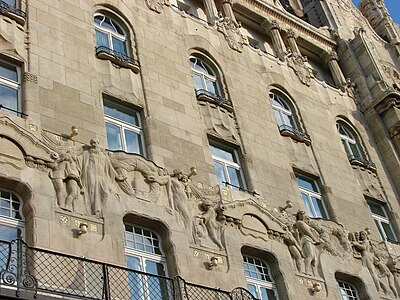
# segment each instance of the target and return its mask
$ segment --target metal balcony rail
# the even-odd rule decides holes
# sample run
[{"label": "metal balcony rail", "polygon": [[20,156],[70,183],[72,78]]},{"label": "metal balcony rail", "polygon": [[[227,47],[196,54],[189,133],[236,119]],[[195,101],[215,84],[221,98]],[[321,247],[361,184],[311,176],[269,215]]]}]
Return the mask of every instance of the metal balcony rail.
[{"label": "metal balcony rail", "polygon": [[281,133],[285,131],[292,133],[294,136],[301,140],[308,141],[310,140],[310,136],[307,133],[303,132],[300,131],[296,129],[291,126],[283,124],[278,126],[279,130]]},{"label": "metal balcony rail", "polygon": [[26,13],[23,11],[19,9],[14,6],[12,6],[3,1],[0,1],[0,13],[11,13],[16,15],[24,19],[26,19]]},{"label": "metal balcony rail", "polygon": [[96,56],[98,56],[103,53],[105,53],[111,56],[118,61],[123,64],[131,65],[139,67],[140,66],[139,61],[123,53],[116,51],[105,46],[100,46],[96,47]]},{"label": "metal balcony rail", "polygon": [[372,162],[367,159],[363,157],[361,157],[357,155],[348,155],[348,160],[349,158],[350,163],[358,164],[363,166],[368,169],[376,170],[376,166],[374,162]]},{"label": "metal balcony rail", "polygon": [[196,96],[199,100],[200,99],[206,98],[212,101],[209,102],[212,102],[220,106],[225,106],[232,107],[232,103],[231,101],[213,93],[203,89],[197,89],[195,90],[196,94]]},{"label": "metal balcony rail", "polygon": [[20,111],[15,110],[7,107],[1,104],[0,105],[0,110],[3,109],[4,109],[11,112],[15,113],[19,116],[28,116],[28,115]]},{"label": "metal balcony rail", "polygon": [[225,186],[232,187],[240,191],[243,191],[248,193],[252,195],[253,196],[260,196],[260,194],[254,191],[251,191],[244,188],[240,186],[235,185],[225,181],[222,181],[222,182]]},{"label": "metal balcony rail", "polygon": [[89,299],[106,299],[159,300],[206,300],[210,299],[229,300],[257,300],[246,290],[241,288],[228,292],[189,283],[180,277],[171,278],[142,272],[122,267],[36,248],[28,246],[23,240],[17,239],[10,242],[0,241],[0,294],[7,289],[1,289],[2,286],[8,286],[7,292],[15,291],[17,297],[22,292],[31,292],[35,298],[38,293],[45,295],[57,295]]}]

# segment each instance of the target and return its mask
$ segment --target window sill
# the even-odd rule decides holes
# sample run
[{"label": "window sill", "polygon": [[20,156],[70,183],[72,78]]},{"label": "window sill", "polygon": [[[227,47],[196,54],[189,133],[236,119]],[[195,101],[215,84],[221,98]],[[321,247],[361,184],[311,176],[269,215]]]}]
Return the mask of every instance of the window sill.
[{"label": "window sill", "polygon": [[96,57],[100,59],[106,60],[110,60],[113,63],[123,68],[127,68],[132,70],[135,74],[139,73],[140,69],[140,66],[138,61],[124,54],[103,46],[99,46],[101,47],[96,47]]},{"label": "window sill", "polygon": [[297,130],[290,126],[286,125],[279,125],[278,127],[281,135],[284,136],[288,136],[294,140],[298,142],[300,142],[305,143],[308,147],[311,143],[311,140],[309,135],[307,133],[301,132]]},{"label": "window sill", "polygon": [[375,173],[376,173],[377,169],[375,163],[372,162],[367,160],[368,159],[363,158],[353,155],[349,155],[348,158],[351,165],[364,167],[365,168]]},{"label": "window sill", "polygon": [[0,1],[0,13],[6,16],[15,21],[19,24],[23,26],[25,25],[26,18],[26,14],[22,10],[18,9],[15,7],[11,6],[6,3],[2,1]]},{"label": "window sill", "polygon": [[233,112],[232,102],[229,100],[222,97],[209,92],[205,90],[201,89],[202,90],[196,90],[196,96],[198,101],[203,101],[215,104],[225,109],[230,112]]}]

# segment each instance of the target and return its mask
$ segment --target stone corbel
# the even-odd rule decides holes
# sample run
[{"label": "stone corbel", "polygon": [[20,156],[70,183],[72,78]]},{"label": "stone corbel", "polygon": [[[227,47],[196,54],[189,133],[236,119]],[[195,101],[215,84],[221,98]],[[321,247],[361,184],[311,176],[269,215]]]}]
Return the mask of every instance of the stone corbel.
[{"label": "stone corbel", "polygon": [[379,115],[380,115],[387,111],[393,107],[400,109],[400,99],[398,99],[394,97],[390,98],[387,98],[379,103],[375,108],[375,109]]}]

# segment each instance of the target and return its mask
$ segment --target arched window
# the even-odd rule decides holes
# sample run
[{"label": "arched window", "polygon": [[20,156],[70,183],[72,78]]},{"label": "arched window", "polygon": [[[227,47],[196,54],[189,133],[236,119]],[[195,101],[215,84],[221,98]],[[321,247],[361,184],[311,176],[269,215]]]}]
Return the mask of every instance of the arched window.
[{"label": "arched window", "polygon": [[21,202],[19,196],[13,192],[2,188],[0,188],[0,240],[10,241],[19,237],[23,237],[24,229],[25,225],[22,217],[21,208]]},{"label": "arched window", "polygon": [[278,298],[276,287],[275,283],[271,275],[270,269],[268,265],[264,260],[247,255],[243,255],[243,265],[244,271],[247,281],[248,289],[252,294],[255,298],[262,300],[277,300]]},{"label": "arched window", "polygon": [[290,101],[281,93],[275,90],[273,90],[269,92],[269,96],[276,120],[279,127],[283,125],[285,125],[294,129],[297,129],[297,125],[295,120],[291,106],[289,105]]},{"label": "arched window", "polygon": [[349,283],[342,281],[338,281],[338,285],[340,298],[342,300],[359,300],[358,294],[357,291],[354,286]]},{"label": "arched window", "polygon": [[166,259],[161,247],[161,240],[155,231],[133,224],[125,224],[125,250],[127,266],[128,268],[133,270],[147,273],[148,275],[133,272],[129,273],[129,282],[131,299],[154,299],[169,299],[172,287],[168,286],[169,282],[158,276],[167,276]]},{"label": "arched window", "polygon": [[195,88],[197,92],[204,91],[209,93],[215,96],[222,96],[218,79],[217,73],[213,67],[208,63],[202,59],[196,56],[190,56],[189,60],[192,72],[192,76],[195,84]]},{"label": "arched window", "polygon": [[97,13],[94,17],[95,30],[96,34],[96,48],[104,47],[125,55],[128,55],[127,46],[127,35],[117,21],[101,13]]}]

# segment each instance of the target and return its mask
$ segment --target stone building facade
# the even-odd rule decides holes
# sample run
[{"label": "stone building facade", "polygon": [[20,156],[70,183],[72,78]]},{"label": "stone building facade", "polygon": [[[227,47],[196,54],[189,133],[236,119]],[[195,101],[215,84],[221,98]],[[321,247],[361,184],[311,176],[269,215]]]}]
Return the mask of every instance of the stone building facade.
[{"label": "stone building facade", "polygon": [[392,20],[382,0],[362,0],[358,9],[348,0],[105,0],[2,0],[0,4],[0,240],[0,299],[72,297],[98,299],[270,299],[398,299],[400,292],[399,202],[400,189],[400,28]]}]

